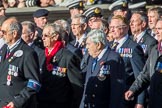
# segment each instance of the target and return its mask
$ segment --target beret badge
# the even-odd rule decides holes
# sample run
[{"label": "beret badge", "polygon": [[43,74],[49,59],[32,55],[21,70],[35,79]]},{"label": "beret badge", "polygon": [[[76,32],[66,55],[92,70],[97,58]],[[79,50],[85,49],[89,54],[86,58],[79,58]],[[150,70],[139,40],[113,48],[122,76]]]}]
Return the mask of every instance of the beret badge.
[{"label": "beret badge", "polygon": [[80,2],[79,5],[81,8],[83,6],[83,2]]},{"label": "beret badge", "polygon": [[94,11],[94,13],[98,14],[101,13],[101,10],[98,8],[97,7]]},{"label": "beret badge", "polygon": [[122,7],[127,7],[127,3],[125,2],[124,1],[122,5],[124,6]]}]

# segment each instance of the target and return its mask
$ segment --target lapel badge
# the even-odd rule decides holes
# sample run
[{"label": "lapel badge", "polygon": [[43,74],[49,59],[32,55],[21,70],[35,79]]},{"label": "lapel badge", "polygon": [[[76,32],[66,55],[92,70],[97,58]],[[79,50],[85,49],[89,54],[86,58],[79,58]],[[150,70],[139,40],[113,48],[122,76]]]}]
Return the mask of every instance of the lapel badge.
[{"label": "lapel badge", "polygon": [[56,62],[57,60],[55,55],[53,58],[53,62]]},{"label": "lapel badge", "polygon": [[17,57],[21,57],[23,55],[23,51],[21,50],[19,50],[15,52],[13,56]]}]

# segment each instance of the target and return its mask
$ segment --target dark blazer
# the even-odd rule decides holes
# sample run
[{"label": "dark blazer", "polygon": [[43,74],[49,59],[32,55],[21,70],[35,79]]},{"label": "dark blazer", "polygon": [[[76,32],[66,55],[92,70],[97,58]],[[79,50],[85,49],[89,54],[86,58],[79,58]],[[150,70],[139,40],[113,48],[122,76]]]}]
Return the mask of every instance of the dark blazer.
[{"label": "dark blazer", "polygon": [[37,54],[38,55],[39,67],[40,67],[40,71],[41,73],[45,65],[45,51],[34,44],[31,45],[31,46]]},{"label": "dark blazer", "polygon": [[69,43],[66,45],[66,48],[79,58],[81,62],[82,56],[83,58],[82,50],[80,48],[76,48],[75,45],[74,47],[75,41],[73,41]]},{"label": "dark blazer", "polygon": [[[142,71],[135,81],[130,88],[130,90],[134,92],[136,96],[138,94],[145,89],[150,85],[150,92],[149,96],[150,102],[149,100],[150,108],[161,108],[162,104],[161,103],[162,99],[161,98],[161,93],[158,91],[161,91],[160,85],[162,84],[158,82],[161,82],[161,73],[157,72],[156,73],[155,75],[156,63],[158,59],[160,54],[159,53],[157,49],[157,45],[153,47],[151,53],[148,58],[144,67]],[[151,81],[151,86],[150,84]]]},{"label": "dark blazer", "polygon": [[[51,71],[43,71],[42,75],[41,73],[42,83],[42,87],[38,96],[39,100],[39,104],[40,104],[39,108],[43,108],[42,104],[46,103],[46,107],[48,106],[54,108],[54,107],[59,108],[78,108],[79,106],[82,94],[83,88],[82,78],[79,66],[81,64],[76,63],[76,62],[78,58],[68,50],[64,48],[58,51],[51,62],[53,65],[53,70]],[[61,72],[61,68],[64,69],[62,68],[66,69],[64,71],[62,70]]]},{"label": "dark blazer", "polygon": [[158,58],[155,65],[155,73],[152,75],[150,83],[150,93],[149,98],[150,96],[149,104],[149,108],[161,108],[162,106],[162,101],[161,103],[162,99],[162,92],[161,94],[162,88],[162,68],[160,65],[159,67],[159,62],[161,66],[162,62],[162,56],[158,57]]},{"label": "dark blazer", "polygon": [[[126,77],[126,90],[129,89],[129,88],[134,81],[140,73],[141,72],[143,68],[145,63],[143,50],[142,49],[140,45],[139,45],[131,39],[128,36],[128,38],[118,50],[117,52],[120,54],[124,61],[126,74],[125,73]],[[131,102],[133,103],[129,105],[129,104],[128,102],[128,106],[134,106],[134,105],[139,103],[140,104],[144,104],[145,99],[144,95],[146,94],[143,93],[139,95],[137,101],[135,98],[134,102]]]},{"label": "dark blazer", "polygon": [[156,39],[147,32],[143,35],[143,36],[138,43],[142,48],[144,53],[145,60],[147,60],[148,57],[151,52],[151,49],[158,43]]},{"label": "dark blazer", "polygon": [[[91,107],[98,108],[123,108],[122,98],[123,96],[125,85],[125,77],[124,64],[121,58],[117,53],[111,51],[108,48],[106,52],[101,59],[97,62],[95,71],[92,74],[91,70],[93,58],[91,56],[88,60],[87,71],[83,97],[82,100],[80,107],[81,108],[93,108]],[[105,70],[109,73],[107,74],[105,74],[104,77],[99,77],[100,73],[101,73],[104,66],[107,67],[105,66],[109,67]]]},{"label": "dark blazer", "polygon": [[[36,103],[34,95],[37,93],[36,89],[38,89],[40,85],[38,87],[36,83],[32,84],[36,86],[33,86],[33,88],[30,88],[28,84],[29,84],[30,80],[32,80],[39,83],[40,74],[39,73],[38,59],[37,55],[34,50],[27,45],[22,39],[21,41],[16,48],[12,51],[10,56],[7,58],[5,58],[5,57],[7,50],[7,45],[4,45],[0,52],[0,76],[0,107],[7,105],[7,103],[12,101],[14,104],[16,108],[28,108],[33,107],[31,108],[36,108]],[[10,78],[11,82],[10,85],[6,85],[8,84],[7,82]]]}]

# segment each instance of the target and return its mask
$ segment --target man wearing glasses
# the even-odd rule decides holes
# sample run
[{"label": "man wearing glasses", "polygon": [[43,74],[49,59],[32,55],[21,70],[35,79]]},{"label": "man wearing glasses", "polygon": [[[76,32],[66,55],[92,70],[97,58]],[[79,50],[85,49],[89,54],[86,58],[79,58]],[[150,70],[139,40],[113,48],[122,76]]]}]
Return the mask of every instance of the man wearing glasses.
[{"label": "man wearing glasses", "polygon": [[[126,81],[126,90],[128,89],[139,74],[143,68],[145,62],[144,61],[144,54],[142,49],[141,46],[136,43],[137,42],[132,41],[128,35],[128,26],[129,24],[125,18],[121,16],[115,16],[111,19],[109,28],[111,33],[113,34],[114,41],[109,45],[114,48],[111,49],[119,53],[123,59],[125,64],[125,68],[126,74],[125,73]],[[135,101],[125,102],[126,108],[134,108],[136,105],[136,108],[143,108],[144,96],[144,94],[140,94],[137,99],[133,100]],[[114,43],[117,43],[116,47],[115,47]]]}]

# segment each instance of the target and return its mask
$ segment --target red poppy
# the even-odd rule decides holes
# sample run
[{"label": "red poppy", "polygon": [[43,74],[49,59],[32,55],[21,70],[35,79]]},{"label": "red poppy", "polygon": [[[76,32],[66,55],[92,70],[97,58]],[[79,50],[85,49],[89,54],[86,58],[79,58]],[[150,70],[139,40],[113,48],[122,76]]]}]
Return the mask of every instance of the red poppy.
[{"label": "red poppy", "polygon": [[53,65],[52,64],[48,64],[47,66],[47,70],[50,71],[52,71],[53,67]]}]

